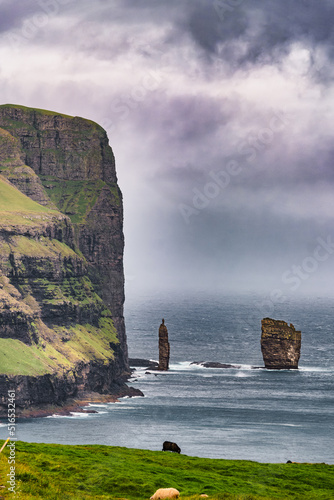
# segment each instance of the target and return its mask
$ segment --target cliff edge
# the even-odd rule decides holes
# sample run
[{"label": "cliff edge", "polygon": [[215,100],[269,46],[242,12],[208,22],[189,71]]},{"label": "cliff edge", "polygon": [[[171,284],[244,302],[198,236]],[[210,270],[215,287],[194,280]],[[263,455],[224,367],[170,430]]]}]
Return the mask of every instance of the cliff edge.
[{"label": "cliff edge", "polygon": [[105,131],[94,122],[53,112],[12,105],[2,105],[0,110],[0,404],[6,409],[7,390],[16,388],[16,402],[20,409],[51,404],[62,405],[70,398],[86,392],[96,392],[105,394],[126,393],[124,381],[129,374],[127,347],[123,313],[124,291],[123,254],[124,241],[122,196],[117,181],[114,156]]}]

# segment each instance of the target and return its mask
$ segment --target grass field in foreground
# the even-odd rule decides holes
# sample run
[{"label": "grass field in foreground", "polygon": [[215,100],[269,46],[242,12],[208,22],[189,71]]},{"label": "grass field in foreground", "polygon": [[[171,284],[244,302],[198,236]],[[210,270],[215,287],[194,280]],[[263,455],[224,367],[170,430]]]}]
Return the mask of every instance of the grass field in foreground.
[{"label": "grass field in foreground", "polygon": [[[207,493],[212,500],[262,500],[277,499],[322,500],[334,499],[334,465],[318,464],[261,464],[256,462],[207,459],[169,453],[96,445],[69,446],[65,445],[37,444],[18,442],[16,449],[16,495],[6,489],[1,489],[0,494],[4,498],[52,500],[101,499],[117,499],[140,500],[148,499],[160,487],[176,487],[180,492],[183,500],[198,499],[200,494]],[[9,471],[8,458],[9,450],[7,447],[0,456],[1,485],[6,485],[7,475]]]}]

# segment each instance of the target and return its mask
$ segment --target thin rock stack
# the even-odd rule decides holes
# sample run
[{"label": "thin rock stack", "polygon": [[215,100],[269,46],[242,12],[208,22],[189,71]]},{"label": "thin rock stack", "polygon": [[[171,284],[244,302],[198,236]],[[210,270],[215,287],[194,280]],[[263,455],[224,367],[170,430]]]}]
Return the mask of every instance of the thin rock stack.
[{"label": "thin rock stack", "polygon": [[165,327],[164,319],[162,319],[162,323],[159,328],[159,364],[158,369],[164,371],[168,370],[169,368],[170,349],[170,345],[168,341],[168,331],[166,325]]},{"label": "thin rock stack", "polygon": [[261,349],[266,369],[298,369],[298,364],[300,356],[301,344],[301,331],[295,330],[294,325],[290,323],[290,327],[285,321],[270,319],[272,318],[263,318],[261,324],[262,322]]}]

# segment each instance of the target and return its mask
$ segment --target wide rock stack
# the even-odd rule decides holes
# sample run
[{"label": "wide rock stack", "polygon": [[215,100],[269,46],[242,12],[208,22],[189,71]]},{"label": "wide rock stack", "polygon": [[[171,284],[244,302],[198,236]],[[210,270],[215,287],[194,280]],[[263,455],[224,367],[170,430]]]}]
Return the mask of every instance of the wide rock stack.
[{"label": "wide rock stack", "polygon": [[266,369],[298,369],[298,364],[300,356],[301,342],[301,331],[295,330],[294,325],[290,323],[290,327],[285,321],[270,319],[272,318],[263,318],[261,324],[262,324],[261,347],[263,357]]},{"label": "wide rock stack", "polygon": [[164,323],[164,319],[162,319],[162,323],[159,328],[159,364],[158,368],[159,370],[163,370],[165,371],[169,369],[170,347],[170,345],[168,341],[168,332],[167,328]]}]

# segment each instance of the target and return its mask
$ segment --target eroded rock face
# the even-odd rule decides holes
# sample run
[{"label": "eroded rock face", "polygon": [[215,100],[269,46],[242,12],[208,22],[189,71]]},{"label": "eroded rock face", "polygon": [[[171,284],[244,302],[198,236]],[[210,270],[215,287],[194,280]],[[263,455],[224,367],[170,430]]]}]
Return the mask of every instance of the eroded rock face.
[{"label": "eroded rock face", "polygon": [[122,195],[117,183],[114,156],[104,129],[94,122],[78,117],[73,117],[54,112],[13,105],[2,105],[0,109],[0,127],[6,130],[2,156],[7,155],[7,159],[0,170],[16,187],[42,205],[57,208],[70,218],[74,229],[75,243],[88,261],[88,274],[96,289],[112,313],[113,320],[117,330],[122,348],[120,355],[123,359],[124,368],[128,369],[128,355],[123,311],[124,301],[124,283],[123,252],[124,248]]},{"label": "eroded rock face", "polygon": [[[13,136],[5,130],[0,127],[0,173],[22,192],[42,205],[54,209],[56,208],[46,193],[38,176],[33,169],[24,164],[23,160],[24,156],[19,139]],[[1,112],[1,105],[0,107],[0,114]]]},{"label": "eroded rock face", "polygon": [[[124,291],[123,256],[123,216],[122,197],[117,182],[114,159],[105,131],[94,122],[51,112],[10,105],[0,106],[0,287],[0,399],[3,403],[7,389],[16,385],[19,392],[19,404],[26,407],[35,404],[60,403],[82,391],[106,393],[121,387],[124,393],[124,378],[129,374],[127,350],[123,313]],[[14,351],[16,356],[12,363],[8,358]]]},{"label": "eroded rock face", "polygon": [[285,321],[268,318],[264,318],[262,321],[261,348],[266,369],[297,369],[300,356],[301,344],[301,331],[296,331],[293,324],[288,325]]},{"label": "eroded rock face", "polygon": [[170,347],[170,345],[168,341],[168,332],[167,328],[164,323],[164,319],[162,319],[162,322],[159,328],[159,364],[158,369],[160,370],[164,370],[164,371],[169,369]]}]

